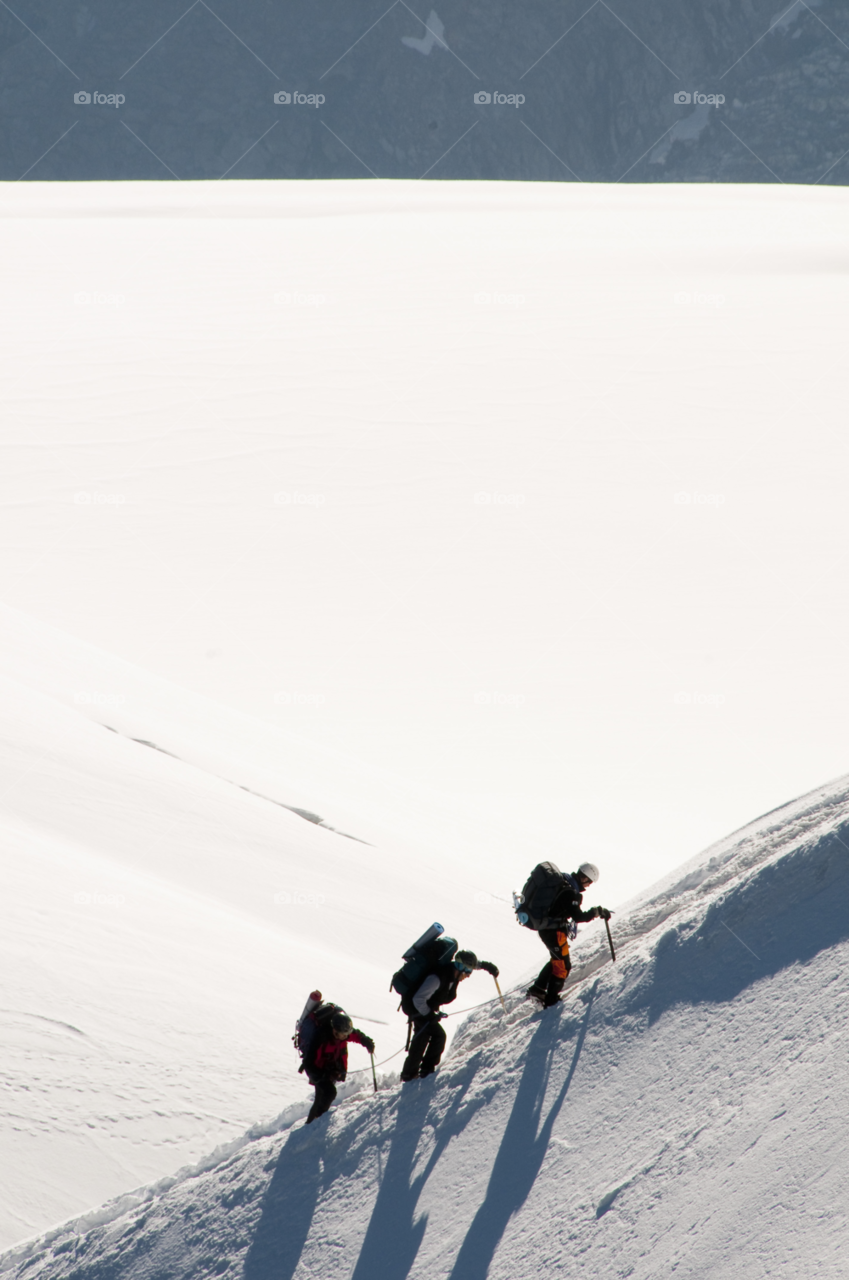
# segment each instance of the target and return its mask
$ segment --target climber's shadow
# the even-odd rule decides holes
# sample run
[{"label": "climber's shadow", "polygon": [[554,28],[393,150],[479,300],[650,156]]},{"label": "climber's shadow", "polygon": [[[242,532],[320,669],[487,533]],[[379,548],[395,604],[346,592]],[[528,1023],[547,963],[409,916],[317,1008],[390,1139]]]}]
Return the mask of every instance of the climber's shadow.
[{"label": "climber's shadow", "polygon": [[292,1280],[310,1229],[317,1202],[323,1185],[322,1157],[326,1146],[326,1124],[318,1132],[300,1129],[290,1134],[280,1151],[272,1178],[264,1197],[260,1219],[245,1262],[244,1280]]},{"label": "climber's shadow", "polygon": [[421,1169],[413,1177],[413,1166],[433,1096],[433,1081],[415,1082],[403,1088],[398,1103],[395,1127],[379,1190],[360,1252],[351,1280],[406,1280],[416,1258],[427,1223],[426,1214],[416,1219],[417,1204],[422,1190],[452,1137],[462,1131],[484,1100],[480,1098],[464,1108],[462,1104],[465,1094],[474,1077],[477,1063],[471,1060],[466,1066],[447,1114],[439,1123],[433,1147]]},{"label": "climber's shadow", "polygon": [[564,1102],[580,1058],[597,986],[597,982],[588,994],[586,1011],[579,1028],[568,1072],[544,1119],[542,1115],[550,1076],[561,1034],[561,1020],[551,1016],[543,1018],[528,1048],[527,1061],[493,1167],[486,1194],[466,1235],[448,1280],[485,1280],[496,1249],[511,1218],[524,1204],[540,1171],[555,1122]]}]

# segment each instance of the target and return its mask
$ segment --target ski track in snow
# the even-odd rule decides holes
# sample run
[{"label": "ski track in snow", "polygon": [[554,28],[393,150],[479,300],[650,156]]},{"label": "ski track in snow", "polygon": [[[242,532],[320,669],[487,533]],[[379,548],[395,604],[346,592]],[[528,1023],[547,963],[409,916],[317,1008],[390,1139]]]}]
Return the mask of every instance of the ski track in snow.
[{"label": "ski track in snow", "polygon": [[5,1255],[3,1274],[47,1277],[244,1275],[245,1280],[290,1280],[345,1275],[355,1280],[525,1280],[543,1274],[687,1276],[843,1275],[847,1219],[845,1200],[849,1119],[845,1057],[849,984],[849,783],[844,778],[765,816],[707,851],[618,916],[615,933],[620,958],[614,967],[599,946],[582,948],[567,1000],[548,1014],[531,1011],[520,991],[467,1017],[438,1076],[403,1088],[387,1076],[377,1097],[355,1087],[319,1128],[297,1126],[307,1107],[296,1106],[172,1178],[115,1201]]}]

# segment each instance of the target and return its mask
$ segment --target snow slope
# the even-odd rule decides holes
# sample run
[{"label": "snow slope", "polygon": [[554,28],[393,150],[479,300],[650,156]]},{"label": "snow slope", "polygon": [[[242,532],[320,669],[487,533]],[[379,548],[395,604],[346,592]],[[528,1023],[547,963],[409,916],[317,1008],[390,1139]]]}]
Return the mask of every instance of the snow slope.
[{"label": "snow slope", "polygon": [[[849,190],[824,187],[436,182],[228,182],[0,183],[0,338],[6,358],[0,393],[5,418],[0,473],[0,598],[14,608],[309,744],[284,777],[314,794],[300,803],[345,826],[326,806],[360,805],[387,822],[393,787],[409,797],[403,834],[432,843],[454,838],[454,814],[475,857],[574,838],[622,901],[744,820],[849,769],[842,726],[848,598],[832,587],[844,571],[845,318],[849,309]],[[394,48],[407,67],[437,70],[445,53],[422,57],[399,42],[413,32],[400,6]],[[102,689],[96,671],[72,692],[137,696],[119,680]],[[668,94],[666,123],[641,141],[641,155],[680,113]],[[341,754],[359,762],[354,790]],[[548,154],[517,120],[527,143]]]},{"label": "snow slope", "polygon": [[581,948],[572,998],[557,1010],[533,1016],[515,994],[506,1015],[495,1005],[470,1016],[438,1076],[403,1088],[386,1079],[382,1093],[346,1101],[319,1128],[292,1127],[296,1111],[280,1118],[281,1133],[249,1137],[197,1169],[64,1227],[5,1256],[3,1274],[50,1278],[242,1275],[248,1280],[300,1280],[347,1276],[355,1280],[528,1280],[541,1274],[715,1277],[807,1276],[829,1278],[845,1275],[849,1117],[846,1058],[849,916],[849,785],[844,778],[766,816],[712,848],[636,902],[614,925],[621,956],[614,967],[594,941]]},{"label": "snow slope", "polygon": [[[306,778],[316,761],[296,741],[6,609],[0,675],[0,953],[0,1026],[4,1043],[0,1113],[0,1246],[5,1247],[75,1212],[166,1174],[305,1095],[288,1036],[308,990],[317,984],[368,1023],[383,1053],[404,1042],[388,980],[411,937],[437,917],[516,976],[528,960],[504,905],[489,899],[485,864],[456,866],[457,844],[425,851],[364,822],[348,838],[291,812],[313,800]],[[349,770],[349,794],[356,793],[356,771]]]},{"label": "snow slope", "polygon": [[[318,982],[376,1029],[380,1055],[391,1058],[404,1036],[386,985],[403,946],[434,918],[501,965],[508,985],[540,963],[535,940],[517,930],[503,901],[540,856],[591,855],[604,869],[600,897],[612,907],[720,831],[845,768],[842,558],[847,194],[840,190],[347,183],[14,184],[0,192],[7,420],[0,488],[0,615],[0,874],[2,878],[0,1247],[167,1174],[304,1099],[286,1037],[308,986]],[[634,915],[651,926],[673,901]],[[303,820],[304,809],[355,840]]]}]

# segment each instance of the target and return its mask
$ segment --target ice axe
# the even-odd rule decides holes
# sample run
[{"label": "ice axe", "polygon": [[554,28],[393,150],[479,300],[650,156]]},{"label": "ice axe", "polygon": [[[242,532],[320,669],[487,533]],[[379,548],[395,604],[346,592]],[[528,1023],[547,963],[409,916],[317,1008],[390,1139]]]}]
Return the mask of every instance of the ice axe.
[{"label": "ice axe", "polygon": [[616,955],[609,925],[609,919],[605,917],[605,924],[612,960],[614,963],[616,960]]},{"label": "ice axe", "polygon": [[370,1055],[374,1086],[374,1092],[377,1093],[378,1091],[378,1086],[376,1076],[376,1072],[374,1060],[374,1056],[373,1051]]},{"label": "ice axe", "polygon": [[502,1007],[506,1013],[506,1006],[497,977],[493,975],[495,984],[498,992]]}]

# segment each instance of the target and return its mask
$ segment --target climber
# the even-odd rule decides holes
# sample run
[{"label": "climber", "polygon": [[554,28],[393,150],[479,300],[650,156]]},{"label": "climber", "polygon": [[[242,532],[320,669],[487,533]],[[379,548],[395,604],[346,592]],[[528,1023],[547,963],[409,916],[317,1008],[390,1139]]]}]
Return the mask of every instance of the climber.
[{"label": "climber", "polygon": [[551,862],[537,865],[525,886],[516,908],[518,922],[538,932],[541,940],[549,951],[550,958],[528,991],[528,996],[539,1001],[545,1009],[559,1002],[561,992],[571,969],[569,944],[577,935],[577,924],[591,921],[597,918],[609,920],[611,914],[608,909],[600,906],[582,911],[583,892],[599,879],[598,867],[585,861],[574,874],[564,874]]},{"label": "climber", "polygon": [[305,1072],[310,1082],[315,1088],[315,1099],[305,1123],[310,1124],[328,1110],[337,1095],[336,1084],[345,1080],[347,1072],[347,1047],[349,1042],[361,1045],[371,1056],[375,1051],[374,1041],[364,1033],[354,1028],[351,1018],[338,1006],[321,1001],[320,993],[316,992],[311,997],[296,1029],[296,1044],[303,1060],[299,1070]]},{"label": "climber", "polygon": [[497,980],[499,969],[492,962],[478,960],[474,952],[467,950],[452,951],[456,944],[452,939],[439,939],[449,944],[449,954],[427,966],[424,977],[405,992],[399,992],[403,982],[395,982],[395,988],[402,996],[401,1008],[412,1022],[412,1036],[407,1057],[401,1072],[401,1079],[404,1083],[431,1075],[439,1064],[446,1042],[446,1034],[440,1024],[447,1015],[440,1011],[442,1005],[453,1002],[456,997],[458,985],[476,970],[484,970]]}]

